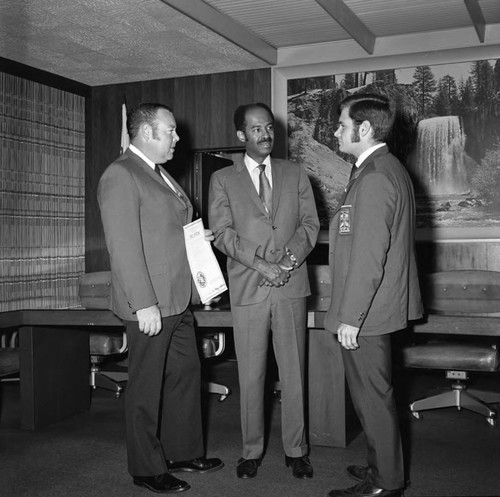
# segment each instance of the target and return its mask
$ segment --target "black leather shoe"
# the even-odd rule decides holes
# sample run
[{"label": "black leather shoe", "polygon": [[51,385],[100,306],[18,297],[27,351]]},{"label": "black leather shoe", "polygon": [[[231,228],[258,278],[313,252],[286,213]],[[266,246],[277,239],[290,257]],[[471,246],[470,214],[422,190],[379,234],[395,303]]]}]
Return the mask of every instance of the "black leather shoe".
[{"label": "black leather shoe", "polygon": [[404,497],[403,489],[402,488],[391,490],[387,490],[377,487],[366,481],[362,481],[354,486],[349,488],[330,491],[327,495],[329,497]]},{"label": "black leather shoe", "polygon": [[161,493],[179,493],[187,490],[191,488],[187,482],[180,480],[169,474],[167,473],[161,475],[141,477],[133,476],[133,483],[138,486],[144,487],[154,492]]},{"label": "black leather shoe", "polygon": [[249,459],[239,458],[237,465],[237,477],[245,479],[248,478],[253,478],[257,475],[258,469],[261,463],[260,459]]},{"label": "black leather shoe", "polygon": [[367,479],[369,469],[368,468],[368,467],[357,465],[351,465],[346,468],[346,470],[347,474],[353,479],[357,481],[363,481]]},{"label": "black leather shoe", "polygon": [[292,473],[295,478],[304,479],[309,479],[313,477],[313,469],[308,456],[304,455],[299,457],[293,457],[285,456],[285,463],[287,467],[292,467]]},{"label": "black leather shoe", "polygon": [[213,458],[209,459],[202,457],[187,461],[176,462],[172,461],[167,461],[167,467],[170,473],[183,472],[192,472],[201,474],[216,471],[222,468],[225,464],[218,458]]}]

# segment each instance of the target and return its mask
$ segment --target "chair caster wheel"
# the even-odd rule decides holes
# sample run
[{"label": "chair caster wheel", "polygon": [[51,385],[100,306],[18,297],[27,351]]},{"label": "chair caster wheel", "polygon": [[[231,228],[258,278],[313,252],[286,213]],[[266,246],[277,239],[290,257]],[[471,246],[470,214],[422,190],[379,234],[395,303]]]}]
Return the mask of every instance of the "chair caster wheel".
[{"label": "chair caster wheel", "polygon": [[491,427],[495,428],[497,425],[497,421],[496,419],[492,417],[488,417],[487,420]]},{"label": "chair caster wheel", "polygon": [[415,419],[420,420],[422,419],[422,414],[421,416],[420,412],[415,411],[413,412],[412,410],[412,414]]}]

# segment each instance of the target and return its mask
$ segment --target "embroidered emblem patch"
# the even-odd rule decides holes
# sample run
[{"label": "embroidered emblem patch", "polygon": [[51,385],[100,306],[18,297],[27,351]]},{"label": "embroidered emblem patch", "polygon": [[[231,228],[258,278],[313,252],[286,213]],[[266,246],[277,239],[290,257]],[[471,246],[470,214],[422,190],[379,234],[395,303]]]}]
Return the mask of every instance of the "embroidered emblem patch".
[{"label": "embroidered emblem patch", "polygon": [[340,208],[339,219],[339,234],[352,234],[352,228],[351,205],[345,205]]}]

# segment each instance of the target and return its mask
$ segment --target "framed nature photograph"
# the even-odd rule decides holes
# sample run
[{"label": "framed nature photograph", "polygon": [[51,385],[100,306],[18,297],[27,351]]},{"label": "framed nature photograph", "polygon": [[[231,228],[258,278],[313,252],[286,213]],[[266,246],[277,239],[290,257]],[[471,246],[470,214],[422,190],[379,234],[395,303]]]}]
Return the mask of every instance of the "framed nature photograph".
[{"label": "framed nature photograph", "polygon": [[338,125],[337,105],[347,96],[359,92],[372,92],[388,96],[394,104],[396,119],[388,144],[392,153],[398,157],[408,170],[413,180],[417,202],[417,226],[419,239],[488,239],[500,237],[500,59],[481,59],[429,65],[421,63],[406,67],[385,67],[348,72],[294,77],[293,73],[286,78],[287,157],[301,164],[306,170],[313,186],[322,228],[327,229],[330,218],[347,183],[354,158],[339,152],[337,140],[334,135]]}]

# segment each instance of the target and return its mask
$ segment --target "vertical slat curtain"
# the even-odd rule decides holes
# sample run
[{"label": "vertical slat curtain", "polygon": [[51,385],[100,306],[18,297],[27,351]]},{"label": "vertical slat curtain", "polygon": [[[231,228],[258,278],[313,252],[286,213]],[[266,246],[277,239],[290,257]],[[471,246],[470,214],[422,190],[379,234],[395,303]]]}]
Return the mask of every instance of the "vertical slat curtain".
[{"label": "vertical slat curtain", "polygon": [[84,178],[85,102],[83,97],[0,72],[0,310],[67,308],[78,307],[78,278],[84,271]]}]

